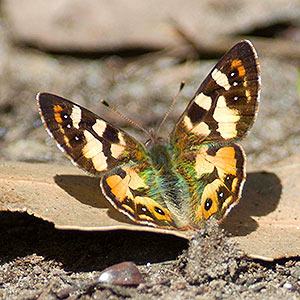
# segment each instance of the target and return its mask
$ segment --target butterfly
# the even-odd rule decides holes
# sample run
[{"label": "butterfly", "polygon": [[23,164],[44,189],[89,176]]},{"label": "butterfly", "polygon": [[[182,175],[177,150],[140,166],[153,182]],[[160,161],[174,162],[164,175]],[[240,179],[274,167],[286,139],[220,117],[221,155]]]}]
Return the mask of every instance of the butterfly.
[{"label": "butterfly", "polygon": [[37,98],[40,115],[48,132],[54,139],[59,147],[73,163],[91,174],[100,175],[100,190],[113,207],[136,223],[155,227],[181,230],[198,227],[206,220],[213,216],[221,222],[233,206],[239,202],[245,178],[245,157],[242,147],[237,144],[249,131],[256,117],[261,86],[260,81],[260,69],[256,52],[250,41],[244,40],[234,45],[211,70],[198,89],[174,127],[167,142],[154,135],[145,145],[127,133],[88,110],[62,97],[47,93],[38,93]]}]

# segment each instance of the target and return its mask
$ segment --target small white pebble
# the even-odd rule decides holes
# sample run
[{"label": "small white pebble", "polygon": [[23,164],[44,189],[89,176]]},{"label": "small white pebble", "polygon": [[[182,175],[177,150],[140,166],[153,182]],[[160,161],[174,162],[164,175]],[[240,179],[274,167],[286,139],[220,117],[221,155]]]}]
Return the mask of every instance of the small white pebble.
[{"label": "small white pebble", "polygon": [[98,279],[99,282],[106,282],[110,281],[111,277],[111,275],[107,272],[105,272],[101,274]]},{"label": "small white pebble", "polygon": [[287,289],[291,289],[292,288],[292,284],[288,282],[285,282],[283,286],[283,287]]}]

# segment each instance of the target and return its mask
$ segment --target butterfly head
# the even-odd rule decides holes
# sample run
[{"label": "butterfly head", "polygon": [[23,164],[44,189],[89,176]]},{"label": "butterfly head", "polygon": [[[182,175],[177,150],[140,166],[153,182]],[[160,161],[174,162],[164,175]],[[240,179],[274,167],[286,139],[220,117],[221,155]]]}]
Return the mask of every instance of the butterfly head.
[{"label": "butterfly head", "polygon": [[162,137],[158,136],[158,132],[153,129],[150,129],[148,133],[148,134],[150,138],[145,142],[145,146],[149,147],[152,146],[163,143],[163,141],[164,141]]}]

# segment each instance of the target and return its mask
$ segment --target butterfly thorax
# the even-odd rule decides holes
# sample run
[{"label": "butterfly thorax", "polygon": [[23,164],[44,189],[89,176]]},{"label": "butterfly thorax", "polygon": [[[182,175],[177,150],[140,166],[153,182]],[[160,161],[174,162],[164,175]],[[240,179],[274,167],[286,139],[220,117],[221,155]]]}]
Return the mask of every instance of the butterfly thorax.
[{"label": "butterfly thorax", "polygon": [[161,141],[163,140],[159,141],[158,140],[155,142],[151,142],[151,143],[147,145],[148,154],[151,160],[152,164],[155,168],[163,170],[163,172],[167,172],[168,170],[172,169],[172,155],[166,144]]}]

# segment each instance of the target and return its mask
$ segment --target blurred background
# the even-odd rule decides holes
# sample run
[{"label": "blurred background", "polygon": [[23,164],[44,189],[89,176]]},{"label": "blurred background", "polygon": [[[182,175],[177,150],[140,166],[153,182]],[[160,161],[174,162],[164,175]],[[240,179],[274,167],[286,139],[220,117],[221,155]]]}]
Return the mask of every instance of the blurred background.
[{"label": "blurred background", "polygon": [[143,1],[65,0],[1,0],[0,16],[0,160],[69,163],[57,149],[41,124],[35,99],[36,93],[40,91],[52,92],[76,102],[132,133],[142,142],[146,140],[145,136],[99,103],[99,99],[104,98],[129,117],[148,129],[156,126],[167,110],[182,80],[187,83],[162,131],[162,135],[166,137],[201,82],[214,64],[233,44],[242,39],[250,39],[258,51],[262,74],[262,95],[258,118],[250,135],[243,143],[250,164],[261,165],[281,160],[298,152],[300,144],[299,124],[300,12],[300,2],[295,0],[273,0],[259,1],[231,0],[223,1],[213,0],[191,1],[167,0],[158,2],[154,0]]}]

